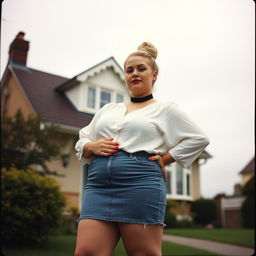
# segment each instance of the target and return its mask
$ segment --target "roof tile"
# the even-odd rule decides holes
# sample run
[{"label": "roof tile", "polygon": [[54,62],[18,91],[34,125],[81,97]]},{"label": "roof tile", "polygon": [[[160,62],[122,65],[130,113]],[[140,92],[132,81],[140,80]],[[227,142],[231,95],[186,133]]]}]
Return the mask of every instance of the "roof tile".
[{"label": "roof tile", "polygon": [[254,173],[255,171],[255,156],[242,170],[240,173],[241,174]]},{"label": "roof tile", "polygon": [[78,111],[69,100],[64,93],[55,91],[57,90],[54,89],[70,79],[63,77],[44,72],[29,68],[24,69],[12,63],[12,68],[20,84],[24,90],[30,102],[34,108],[37,113],[43,117],[46,121],[55,123],[61,125],[65,125],[74,127],[79,129],[89,124],[93,116],[92,114],[83,113]]}]

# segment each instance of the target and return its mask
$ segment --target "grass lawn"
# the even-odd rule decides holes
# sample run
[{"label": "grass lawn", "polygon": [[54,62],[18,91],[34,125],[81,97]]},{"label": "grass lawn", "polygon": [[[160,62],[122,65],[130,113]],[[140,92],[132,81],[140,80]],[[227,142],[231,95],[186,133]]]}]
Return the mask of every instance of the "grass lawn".
[{"label": "grass lawn", "polygon": [[254,240],[255,234],[253,229],[165,229],[164,232],[166,234],[181,236],[209,240],[226,243],[242,246],[247,247],[254,248],[255,244]]},{"label": "grass lawn", "polygon": [[[46,243],[40,247],[16,249],[4,249],[4,253],[8,256],[73,256],[76,236],[72,235],[68,235],[64,236],[52,237],[49,242]],[[163,242],[163,256],[180,255],[218,255],[206,251],[186,246],[184,246],[168,242]],[[126,254],[121,240],[118,245],[113,254],[113,256],[125,256]]]}]

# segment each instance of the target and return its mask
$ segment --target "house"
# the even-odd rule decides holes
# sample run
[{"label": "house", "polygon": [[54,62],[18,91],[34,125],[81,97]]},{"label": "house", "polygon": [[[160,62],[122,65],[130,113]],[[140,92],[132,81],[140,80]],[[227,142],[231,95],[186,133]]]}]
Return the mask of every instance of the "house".
[{"label": "house", "polygon": [[255,173],[255,157],[251,159],[251,160],[239,173],[241,176],[241,185],[242,187],[252,178]]},{"label": "house", "polygon": [[244,186],[253,176],[255,172],[255,156],[238,174],[242,175],[241,182],[240,184],[235,184],[234,187],[234,196],[230,197],[225,196],[225,194],[220,194],[215,197],[215,200],[217,205],[218,211],[218,215],[217,219],[215,223],[216,226],[221,226],[225,228],[240,228],[242,227],[241,216],[241,207],[245,199],[245,198],[242,194],[242,190]]},{"label": "house", "polygon": [[[109,102],[122,102],[129,99],[129,93],[125,85],[124,77],[122,69],[115,59],[111,57],[77,75],[70,79],[56,75],[29,68],[26,64],[29,47],[29,42],[24,39],[24,33],[20,32],[11,44],[9,52],[9,60],[1,82],[1,115],[12,116],[20,108],[26,117],[30,114],[35,116],[40,114],[44,119],[46,123],[53,123],[58,125],[58,131],[61,135],[62,141],[66,142],[65,147],[61,151],[65,158],[55,159],[48,163],[49,169],[53,169],[64,175],[63,177],[54,177],[61,186],[62,191],[68,199],[68,208],[75,206],[80,207],[88,166],[81,166],[76,157],[75,153],[74,146],[78,138],[78,131],[83,127],[88,125],[97,109]],[[174,163],[167,167],[168,173],[168,180],[167,185],[168,197],[181,202],[176,212],[182,216],[189,214],[190,202],[200,198],[200,165],[211,157],[205,150],[199,158],[188,168],[182,168],[179,164]]]}]

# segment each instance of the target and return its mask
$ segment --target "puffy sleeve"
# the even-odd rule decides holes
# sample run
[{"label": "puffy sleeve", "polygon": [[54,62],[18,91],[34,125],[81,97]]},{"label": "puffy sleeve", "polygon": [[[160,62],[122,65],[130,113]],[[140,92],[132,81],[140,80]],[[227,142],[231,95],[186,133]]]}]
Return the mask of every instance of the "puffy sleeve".
[{"label": "puffy sleeve", "polygon": [[184,167],[189,167],[200,155],[209,143],[209,139],[199,127],[181,110],[178,107],[175,103],[170,103],[166,109],[165,118],[165,129],[164,134],[166,143],[169,148],[169,152],[174,159],[175,159],[177,163]]},{"label": "puffy sleeve", "polygon": [[102,113],[106,107],[105,106],[97,111],[94,116],[89,125],[83,128],[79,131],[79,139],[76,143],[75,147],[76,153],[76,155],[79,161],[84,164],[88,164],[91,162],[91,158],[85,158],[82,156],[83,152],[84,145],[89,142],[97,141],[96,140],[95,126]]}]

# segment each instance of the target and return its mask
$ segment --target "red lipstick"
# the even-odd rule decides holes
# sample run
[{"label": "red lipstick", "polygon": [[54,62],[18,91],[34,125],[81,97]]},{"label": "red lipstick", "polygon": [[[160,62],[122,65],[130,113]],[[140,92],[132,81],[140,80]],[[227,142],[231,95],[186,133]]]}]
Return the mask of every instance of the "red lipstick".
[{"label": "red lipstick", "polygon": [[136,84],[140,82],[141,82],[141,80],[135,79],[131,81],[131,83]]}]

